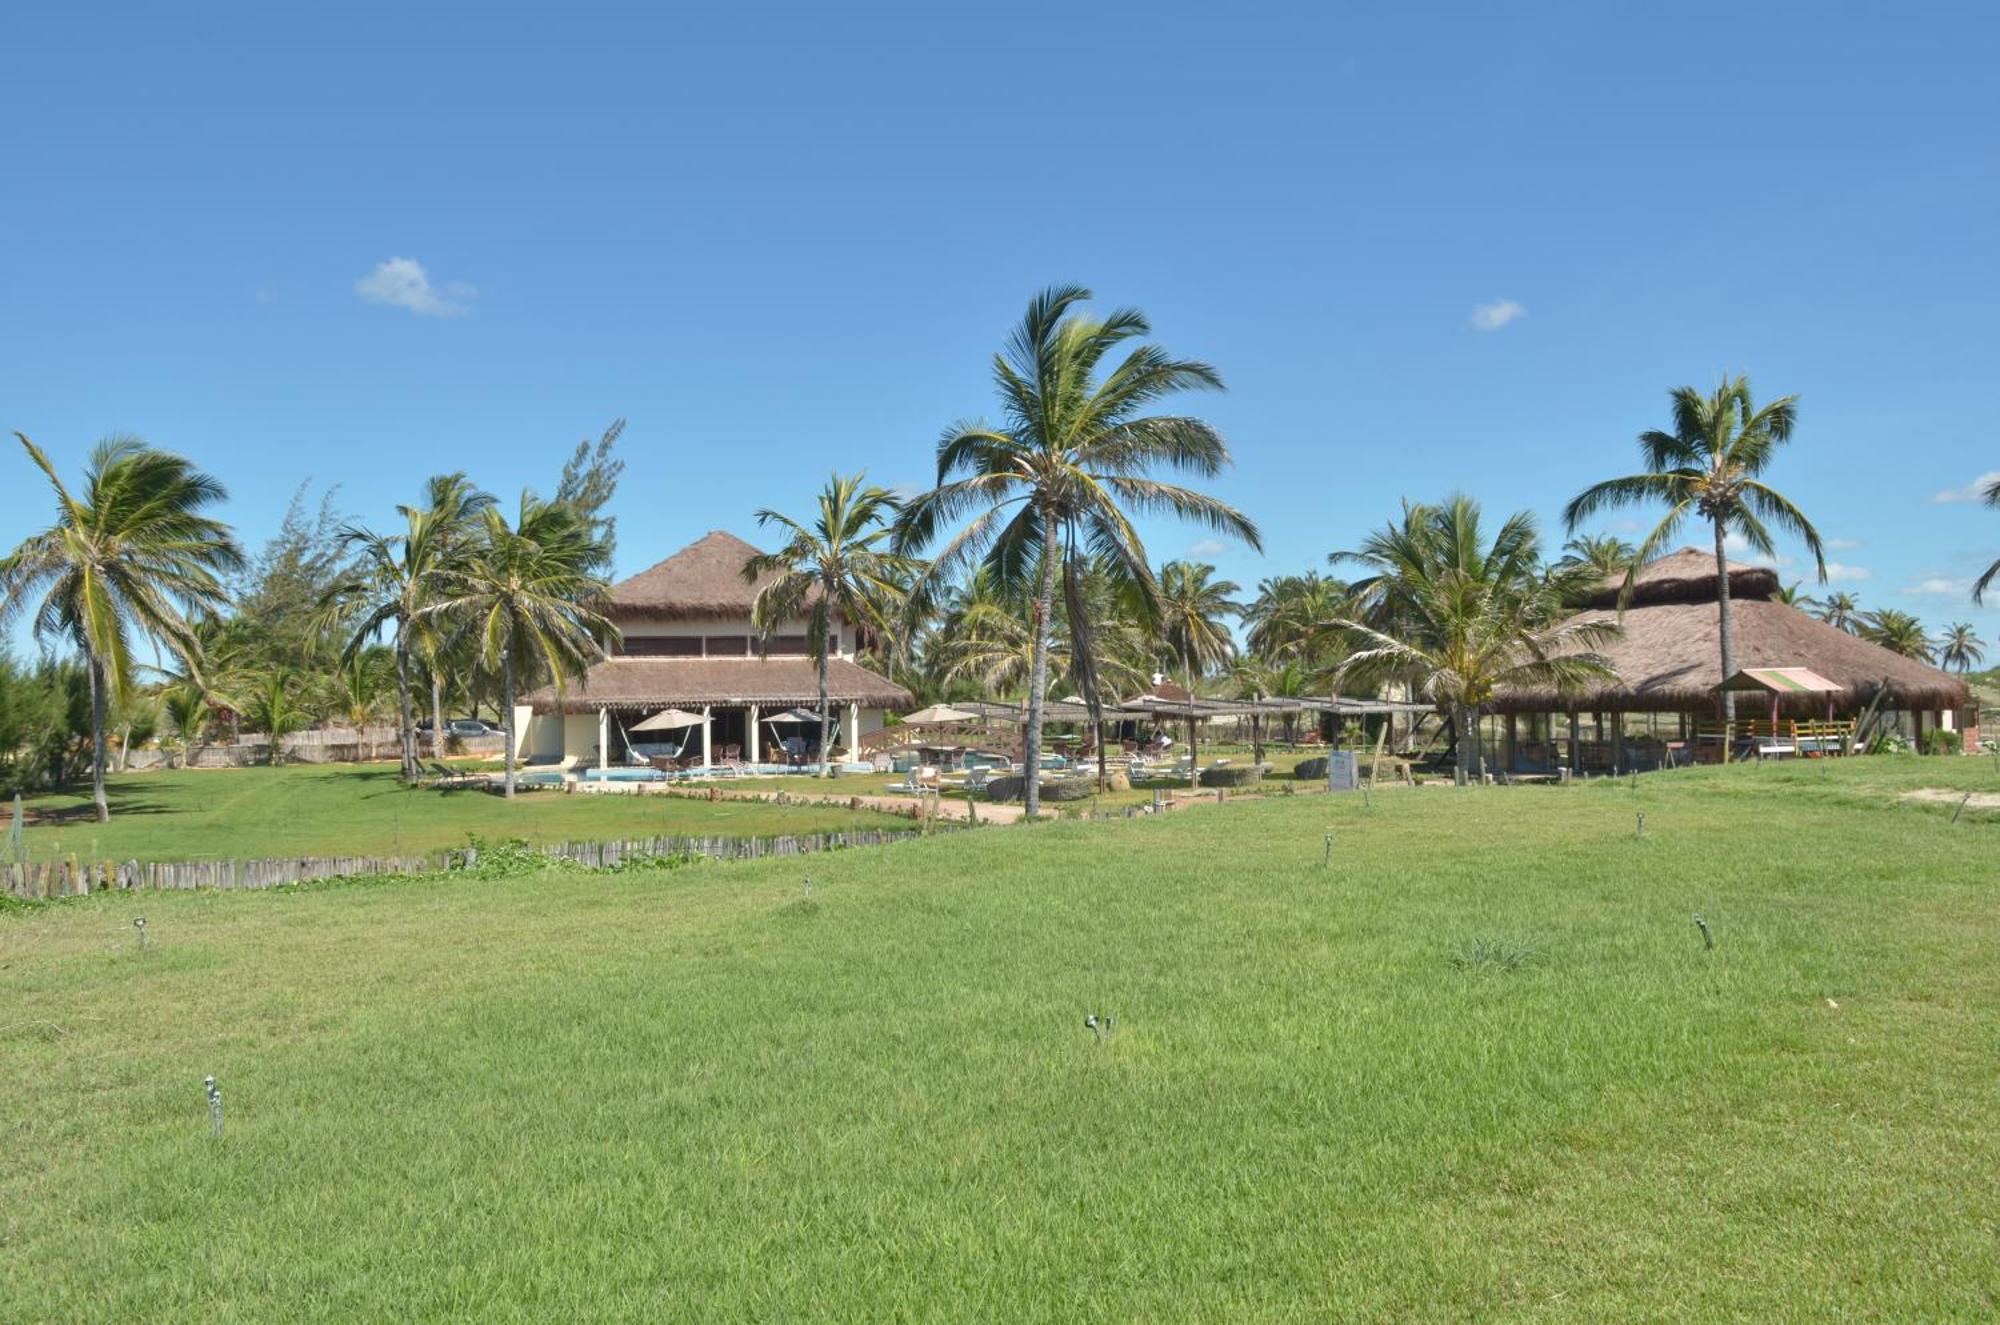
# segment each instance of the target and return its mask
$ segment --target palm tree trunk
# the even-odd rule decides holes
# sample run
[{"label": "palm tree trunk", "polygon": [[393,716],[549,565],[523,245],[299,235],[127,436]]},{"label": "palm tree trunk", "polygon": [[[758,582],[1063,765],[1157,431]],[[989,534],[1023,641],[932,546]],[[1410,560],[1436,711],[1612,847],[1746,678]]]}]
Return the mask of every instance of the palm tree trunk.
[{"label": "palm tree trunk", "polygon": [[1455,783],[1462,787],[1468,785],[1471,757],[1471,722],[1469,710],[1461,705],[1454,705],[1452,717],[1454,729],[1455,761]]},{"label": "palm tree trunk", "polygon": [[93,747],[93,795],[96,819],[101,824],[109,821],[108,801],[105,784],[107,745],[105,707],[105,682],[98,659],[92,653],[86,659],[91,704]]},{"label": "palm tree trunk", "polygon": [[399,623],[395,654],[400,723],[399,730],[399,743],[403,781],[412,782],[418,780],[418,774],[409,679],[409,654],[403,628]]},{"label": "palm tree trunk", "polygon": [[514,681],[511,651],[504,653],[502,662],[504,703],[503,726],[505,734],[504,769],[504,796],[509,799],[514,797],[516,789]]},{"label": "palm tree trunk", "polygon": [[431,714],[433,721],[431,744],[434,758],[442,759],[444,752],[445,729],[443,720],[442,681],[440,674],[433,668],[431,672]]},{"label": "palm tree trunk", "polygon": [[1048,642],[1056,570],[1057,546],[1055,521],[1045,514],[1040,579],[1033,614],[1034,637],[1031,642],[1031,668],[1027,706],[1027,729],[1024,742],[1024,779],[1025,814],[1030,820],[1038,816],[1040,803],[1039,776],[1041,758],[1044,700],[1049,671]]},{"label": "palm tree trunk", "polygon": [[[1714,521],[1714,544],[1718,575],[1718,602],[1722,680],[1726,682],[1735,672],[1735,647],[1733,611],[1725,549],[1725,533],[1722,520]],[[1735,716],[1735,692],[1723,691],[1723,720],[1733,723]]]},{"label": "palm tree trunk", "polygon": [[830,777],[830,703],[828,695],[828,660],[829,650],[822,635],[818,664],[818,707],[820,754],[818,777],[825,778]]}]

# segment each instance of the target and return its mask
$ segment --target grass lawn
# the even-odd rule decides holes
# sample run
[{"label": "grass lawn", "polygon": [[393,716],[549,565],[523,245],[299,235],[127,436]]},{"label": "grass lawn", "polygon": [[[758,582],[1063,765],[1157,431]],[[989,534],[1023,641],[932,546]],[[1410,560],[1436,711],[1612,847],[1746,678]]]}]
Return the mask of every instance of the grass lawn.
[{"label": "grass lawn", "polygon": [[[2000,1314],[2000,812],[1901,799],[1912,788],[2000,789],[1988,760],[1881,759],[1661,773],[1632,785],[1388,790],[1373,797],[1280,798],[1129,821],[996,828],[813,859],[810,902],[792,860],[594,875],[568,869],[244,894],[105,895],[0,912],[0,1320],[1523,1320],[1990,1321]],[[209,1139],[199,1080],[222,1082],[228,1134]],[[1090,1011],[1116,1018],[1103,1043],[1082,1027]]]},{"label": "grass lawn", "polygon": [[404,789],[392,763],[361,765],[294,765],[275,768],[160,771],[113,776],[109,781],[113,821],[101,826],[90,817],[89,791],[30,800],[31,815],[62,816],[58,821],[29,827],[23,837],[36,860],[72,854],[98,859],[173,860],[331,855],[415,854],[465,845],[471,833],[489,839],[520,837],[539,842],[659,835],[763,836],[911,825],[888,816],[836,807],[776,806],[752,802],[715,804],[675,798],[563,794],[547,789],[519,794],[513,803],[483,792]]}]

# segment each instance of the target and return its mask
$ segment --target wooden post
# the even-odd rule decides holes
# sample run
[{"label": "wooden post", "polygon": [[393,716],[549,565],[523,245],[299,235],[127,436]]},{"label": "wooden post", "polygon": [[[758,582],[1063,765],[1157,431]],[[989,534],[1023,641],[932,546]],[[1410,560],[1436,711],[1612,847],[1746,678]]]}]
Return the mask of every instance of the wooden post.
[{"label": "wooden post", "polygon": [[1579,748],[1580,738],[1580,727],[1579,714],[1574,708],[1568,712],[1568,763],[1572,776],[1580,775],[1581,771],[1580,752]]}]

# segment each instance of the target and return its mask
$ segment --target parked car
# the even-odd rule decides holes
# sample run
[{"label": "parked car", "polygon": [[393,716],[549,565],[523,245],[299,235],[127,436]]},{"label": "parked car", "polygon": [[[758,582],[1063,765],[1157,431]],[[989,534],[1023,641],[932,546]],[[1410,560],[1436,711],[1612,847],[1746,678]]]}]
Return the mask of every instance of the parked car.
[{"label": "parked car", "polygon": [[[445,726],[446,735],[462,737],[474,737],[501,734],[503,729],[491,725],[481,720],[469,718],[447,719]],[[417,724],[417,730],[422,733],[429,733],[433,725],[429,719],[424,719]]]}]

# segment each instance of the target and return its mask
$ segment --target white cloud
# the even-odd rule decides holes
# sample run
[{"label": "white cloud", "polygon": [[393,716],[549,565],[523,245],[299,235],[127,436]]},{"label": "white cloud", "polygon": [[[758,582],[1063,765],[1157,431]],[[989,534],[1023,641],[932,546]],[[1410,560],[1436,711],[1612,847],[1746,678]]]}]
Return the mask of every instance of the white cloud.
[{"label": "white cloud", "polygon": [[1188,555],[1195,557],[1210,557],[1218,555],[1227,550],[1228,545],[1221,540],[1210,538],[1197,541],[1188,548]]},{"label": "white cloud", "polygon": [[1970,578],[1953,578],[1937,576],[1918,579],[1902,587],[1898,592],[1907,596],[1964,598],[1970,595],[1972,583]]},{"label": "white cloud", "polygon": [[1965,486],[1937,491],[1930,500],[1934,504],[1939,504],[1980,501],[1984,499],[1986,489],[2000,480],[2000,471],[1990,471],[1981,474]]},{"label": "white cloud", "polygon": [[414,258],[390,257],[355,283],[355,292],[367,302],[403,308],[419,315],[445,317],[466,313],[477,292],[473,286],[460,282],[450,283],[441,288],[435,286],[422,265]]},{"label": "white cloud", "polygon": [[1826,578],[1828,583],[1849,583],[1865,581],[1872,579],[1872,571],[1865,567],[1851,565],[1835,561],[1825,562]]},{"label": "white cloud", "polygon": [[1856,550],[1865,546],[1865,542],[1859,539],[1845,538],[1826,539],[1823,546],[1830,551]]},{"label": "white cloud", "polygon": [[1469,319],[1470,328],[1480,332],[1493,332],[1501,329],[1525,315],[1527,311],[1523,305],[1512,299],[1501,298],[1474,306]]}]

